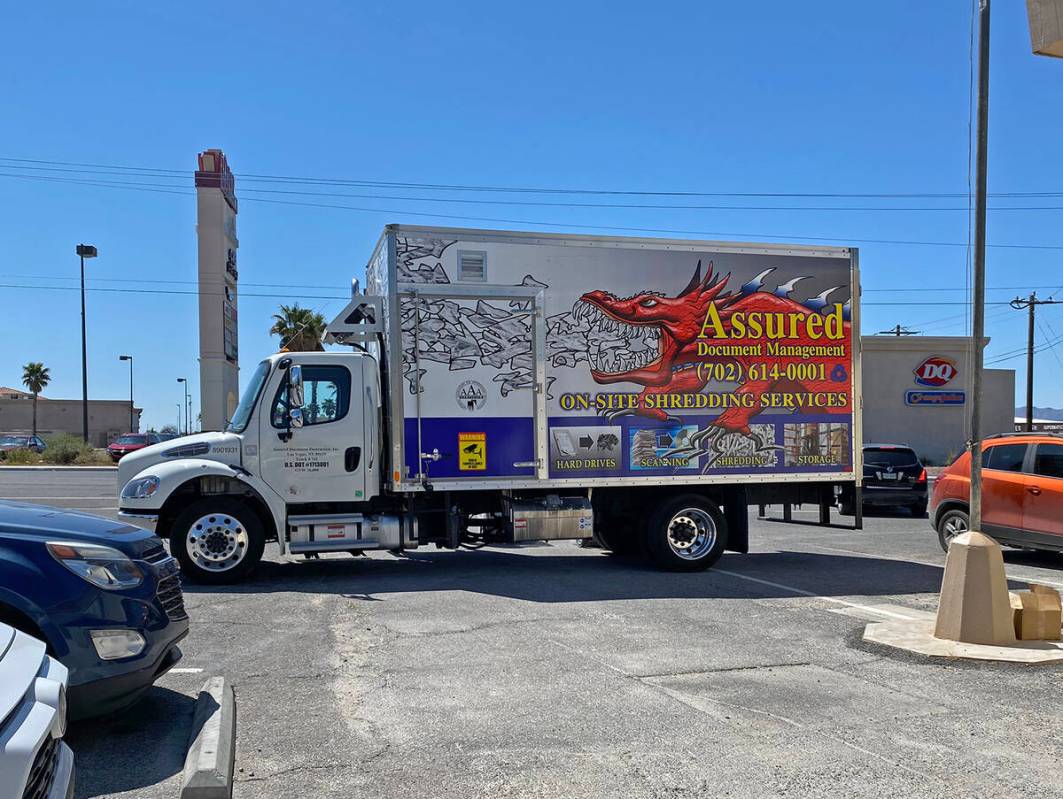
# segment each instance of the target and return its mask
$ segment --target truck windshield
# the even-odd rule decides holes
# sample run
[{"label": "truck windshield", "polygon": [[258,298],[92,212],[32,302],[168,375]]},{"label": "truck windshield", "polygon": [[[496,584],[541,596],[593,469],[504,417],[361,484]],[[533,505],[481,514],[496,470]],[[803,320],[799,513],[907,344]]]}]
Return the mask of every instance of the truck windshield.
[{"label": "truck windshield", "polygon": [[256,402],[269,373],[270,365],[269,360],[259,363],[246,388],[227,428],[227,432],[241,433],[245,430]]}]

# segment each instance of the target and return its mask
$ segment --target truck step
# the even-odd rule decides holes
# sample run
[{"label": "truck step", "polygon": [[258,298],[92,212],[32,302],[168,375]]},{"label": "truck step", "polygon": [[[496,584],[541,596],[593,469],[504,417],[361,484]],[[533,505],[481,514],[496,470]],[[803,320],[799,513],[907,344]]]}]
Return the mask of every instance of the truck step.
[{"label": "truck step", "polygon": [[295,527],[307,525],[352,524],[362,523],[365,515],[356,513],[346,513],[344,514],[322,514],[295,516],[288,516],[288,525]]},{"label": "truck step", "polygon": [[348,551],[355,549],[362,550],[381,549],[379,542],[372,540],[333,539],[329,540],[302,542],[298,541],[289,543],[289,551],[295,554],[313,552]]}]

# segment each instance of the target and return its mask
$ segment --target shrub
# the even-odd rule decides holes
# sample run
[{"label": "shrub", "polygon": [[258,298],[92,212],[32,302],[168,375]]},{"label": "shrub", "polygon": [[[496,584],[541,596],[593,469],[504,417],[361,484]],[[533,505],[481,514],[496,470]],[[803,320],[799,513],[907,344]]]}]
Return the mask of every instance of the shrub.
[{"label": "shrub", "polygon": [[75,463],[79,457],[84,458],[91,458],[93,454],[93,448],[75,435],[60,433],[45,438],[46,448],[43,454],[43,459],[46,463],[61,465],[69,465]]},{"label": "shrub", "polygon": [[95,449],[89,448],[88,450],[78,454],[73,463],[77,465],[114,465],[106,450]]},{"label": "shrub", "polygon": [[35,463],[37,460],[37,455],[29,450],[24,449],[8,451],[4,456],[4,462],[10,465],[23,465]]}]

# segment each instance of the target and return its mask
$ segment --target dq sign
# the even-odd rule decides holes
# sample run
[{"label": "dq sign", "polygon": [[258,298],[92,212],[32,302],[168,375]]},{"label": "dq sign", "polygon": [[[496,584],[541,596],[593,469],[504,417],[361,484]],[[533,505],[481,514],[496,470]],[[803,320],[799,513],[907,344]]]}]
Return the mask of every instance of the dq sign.
[{"label": "dq sign", "polygon": [[929,387],[940,387],[945,385],[958,375],[958,370],[954,361],[940,356],[930,356],[914,369],[915,383]]}]

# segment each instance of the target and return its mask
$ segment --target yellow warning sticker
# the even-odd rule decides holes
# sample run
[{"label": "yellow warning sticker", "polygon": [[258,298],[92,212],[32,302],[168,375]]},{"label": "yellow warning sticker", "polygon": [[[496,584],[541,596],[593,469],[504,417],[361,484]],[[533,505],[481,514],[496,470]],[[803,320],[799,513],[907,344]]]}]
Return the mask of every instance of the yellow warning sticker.
[{"label": "yellow warning sticker", "polygon": [[464,471],[486,471],[486,434],[481,432],[458,432],[459,458],[459,470]]}]

